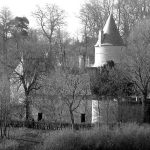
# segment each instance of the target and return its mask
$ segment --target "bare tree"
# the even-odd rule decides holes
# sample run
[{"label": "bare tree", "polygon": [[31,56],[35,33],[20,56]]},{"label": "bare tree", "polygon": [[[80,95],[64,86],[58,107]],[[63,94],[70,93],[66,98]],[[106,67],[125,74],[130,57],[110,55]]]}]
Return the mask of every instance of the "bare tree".
[{"label": "bare tree", "polygon": [[143,19],[150,16],[150,2],[147,0],[118,0],[114,7],[114,12],[116,12],[116,18],[118,26],[118,27],[124,39],[124,41],[127,45],[127,39],[130,33],[130,32],[134,27],[136,23],[142,19]]},{"label": "bare tree", "polygon": [[88,94],[90,93],[89,80],[89,76],[86,74],[81,74],[77,73],[74,69],[73,67],[71,71],[69,67],[69,71],[68,72],[68,67],[67,70],[66,70],[62,72],[58,72],[57,78],[56,81],[56,90],[58,94],[61,98],[62,102],[65,104],[68,109],[68,110],[70,117],[73,129],[75,126],[75,121],[74,114],[81,105],[82,102],[87,99]]},{"label": "bare tree", "polygon": [[42,87],[37,91],[36,92],[34,100],[34,105],[45,115],[47,120],[50,121],[60,122],[61,123],[63,115],[62,112],[65,111],[64,108],[64,104],[61,100],[58,93],[57,88],[56,90],[57,85],[56,81],[57,81],[55,70],[54,72],[47,76],[42,80]]},{"label": "bare tree", "polygon": [[111,8],[111,4],[110,0],[105,1],[95,0],[97,1],[93,0],[90,0],[84,4],[83,5],[80,11],[80,15],[79,18],[80,18],[84,28],[85,30],[85,26],[87,31],[88,36],[94,37],[97,38],[100,28],[101,30],[104,27],[106,19],[107,19],[109,14],[110,14]]},{"label": "bare tree", "polygon": [[0,12],[0,34],[1,48],[0,52],[1,56],[0,58],[1,64],[0,70],[1,74],[0,85],[1,88],[0,93],[1,103],[0,101],[1,109],[1,115],[0,115],[2,122],[4,125],[0,127],[5,127],[4,128],[4,130],[1,128],[1,136],[6,136],[6,122],[8,119],[9,112],[10,96],[10,90],[9,73],[9,69],[7,68],[8,60],[8,44],[10,37],[9,38],[10,28],[10,23],[9,25],[11,18],[12,18],[11,13],[8,8],[3,8]]},{"label": "bare tree", "polygon": [[150,29],[149,20],[144,20],[140,22],[139,22],[131,33],[129,39],[128,38],[129,43],[128,48],[126,52],[127,56],[127,72],[130,73],[130,77],[133,81],[133,82],[137,87],[139,92],[143,97],[143,102],[142,100],[143,108],[143,122],[150,122],[150,109],[147,98],[148,98],[149,93],[150,81],[150,54],[149,50],[150,46]]},{"label": "bare tree", "polygon": [[33,14],[34,17],[36,18],[37,22],[41,29],[43,33],[43,36],[48,40],[49,44],[49,50],[53,49],[52,48],[52,43],[53,45],[55,41],[54,37],[56,36],[56,31],[63,25],[64,25],[65,22],[64,21],[65,16],[64,15],[64,10],[62,10],[57,6],[53,4],[48,4],[43,8],[42,8],[39,6],[38,6],[36,11]]},{"label": "bare tree", "polygon": [[70,47],[72,39],[70,38],[69,33],[63,30],[59,29],[56,33],[56,40],[54,48],[55,52],[57,56],[57,59],[60,65],[64,65],[66,57],[66,55],[70,53],[71,51],[70,52]]},{"label": "bare tree", "polygon": [[[12,82],[19,85],[23,87],[23,89],[25,96],[26,115],[26,120],[30,119],[31,118],[30,109],[31,99],[31,95],[34,90],[39,90],[41,87],[41,81],[43,76],[45,76],[47,66],[46,68],[46,65],[47,59],[45,56],[45,47],[47,50],[47,48],[37,42],[32,41],[32,39],[28,39],[28,41],[24,41],[21,45],[21,50],[20,48],[21,54],[21,55],[15,58],[18,60],[18,65],[20,65],[18,69],[17,68],[13,71],[12,78]],[[51,67],[52,66],[49,66],[49,70]],[[11,65],[8,66],[11,67]]]}]

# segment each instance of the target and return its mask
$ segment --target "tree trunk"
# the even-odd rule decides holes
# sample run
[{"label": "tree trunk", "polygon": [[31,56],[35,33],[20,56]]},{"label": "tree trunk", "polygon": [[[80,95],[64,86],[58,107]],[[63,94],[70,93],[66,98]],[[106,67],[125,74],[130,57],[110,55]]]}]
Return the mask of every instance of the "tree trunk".
[{"label": "tree trunk", "polygon": [[142,113],[143,117],[143,123],[150,123],[150,103],[147,99],[147,94],[146,94],[142,97],[144,97],[143,100],[142,104],[142,108],[143,114]]},{"label": "tree trunk", "polygon": [[30,108],[29,95],[26,95],[25,103],[26,111],[26,121],[27,121],[31,118],[30,113]]},{"label": "tree trunk", "polygon": [[0,94],[1,100],[1,117],[0,119],[3,120],[2,125],[2,133],[1,131],[2,136],[6,136],[7,128],[6,124],[7,124],[9,113],[10,96],[10,83],[9,76],[8,63],[7,48],[7,41],[4,37],[3,42],[3,46],[2,61],[4,64],[3,63],[1,70],[2,68],[1,81],[2,81],[1,84],[1,96]]},{"label": "tree trunk", "polygon": [[74,131],[75,127],[74,116],[74,115],[72,110],[70,108],[69,112],[70,110],[70,114],[71,120],[72,128]]},{"label": "tree trunk", "polygon": [[98,113],[99,117],[98,122],[98,127],[100,127],[101,118],[101,114],[100,103],[100,99],[98,99],[98,111],[99,115]]},{"label": "tree trunk", "polygon": [[110,101],[108,97],[106,97],[107,101],[106,99],[106,124],[108,127],[109,123],[109,105]]}]

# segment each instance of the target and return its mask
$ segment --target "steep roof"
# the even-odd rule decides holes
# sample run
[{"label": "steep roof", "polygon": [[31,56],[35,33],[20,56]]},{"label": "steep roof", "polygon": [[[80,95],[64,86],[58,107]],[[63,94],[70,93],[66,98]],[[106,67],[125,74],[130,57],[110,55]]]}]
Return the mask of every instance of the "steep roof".
[{"label": "steep roof", "polygon": [[115,21],[112,14],[111,13],[107,20],[102,32],[101,42],[100,43],[102,46],[105,45],[121,46],[125,45],[123,43],[123,41],[120,35],[116,25],[115,22]]}]

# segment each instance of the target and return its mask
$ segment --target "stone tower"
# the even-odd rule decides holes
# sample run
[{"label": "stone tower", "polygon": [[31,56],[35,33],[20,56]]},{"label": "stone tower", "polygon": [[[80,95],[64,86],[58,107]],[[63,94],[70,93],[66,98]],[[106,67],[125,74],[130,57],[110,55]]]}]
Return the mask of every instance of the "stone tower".
[{"label": "stone tower", "polygon": [[[103,29],[99,32],[99,35],[98,40],[95,46],[95,62],[91,69],[93,68],[93,69],[101,66],[107,62],[107,61],[112,60],[116,63],[118,63],[120,62],[122,57],[121,58],[122,51],[123,51],[125,47],[124,46],[123,41],[116,26],[115,21],[112,14],[110,14]],[[97,122],[102,123],[104,120],[103,116],[100,116],[98,110],[99,112],[98,108],[104,109],[105,104],[102,102],[100,102],[100,105],[97,100],[92,100],[92,123],[96,123]],[[113,102],[112,105],[114,105]],[[115,120],[114,118],[113,120]],[[99,108],[98,106],[99,105]]]},{"label": "stone tower", "polygon": [[103,29],[99,32],[99,35],[98,40],[95,46],[95,62],[93,66],[93,67],[97,67],[101,66],[105,63],[110,60],[112,60],[116,63],[118,63],[120,60],[120,56],[124,47],[123,41],[116,26],[115,21],[112,14],[110,14]]}]

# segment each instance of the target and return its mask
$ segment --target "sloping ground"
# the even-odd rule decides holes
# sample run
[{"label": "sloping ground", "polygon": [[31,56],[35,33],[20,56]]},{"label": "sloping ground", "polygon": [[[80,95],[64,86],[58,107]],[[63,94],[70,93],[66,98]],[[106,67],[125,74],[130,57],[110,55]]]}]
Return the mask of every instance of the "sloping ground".
[{"label": "sloping ground", "polygon": [[0,146],[0,150],[32,150],[36,149],[35,146],[38,145],[42,145],[43,140],[41,134],[42,136],[42,131],[40,131],[24,128],[17,128],[15,129],[11,129],[10,134],[8,139],[5,139],[1,141]]},{"label": "sloping ground", "polygon": [[16,150],[30,150],[35,149],[35,146],[39,144],[42,144],[43,140],[41,135],[42,133],[42,132],[35,130],[29,129],[25,129],[23,133],[23,134],[18,137],[14,136],[15,137],[11,137],[16,140],[19,144],[19,145]]},{"label": "sloping ground", "polygon": [[0,150],[13,150],[11,149],[16,150],[14,149],[18,148],[19,144],[16,140],[4,139],[0,141]]}]

